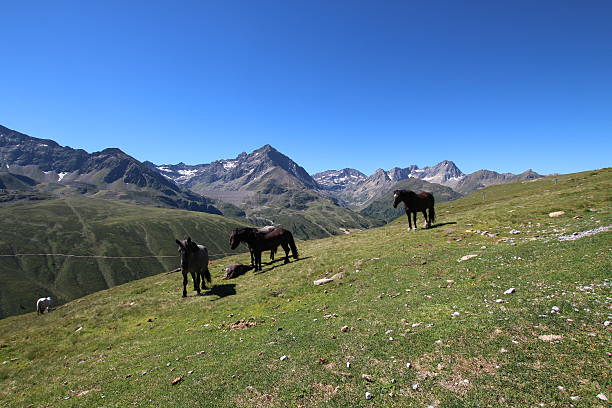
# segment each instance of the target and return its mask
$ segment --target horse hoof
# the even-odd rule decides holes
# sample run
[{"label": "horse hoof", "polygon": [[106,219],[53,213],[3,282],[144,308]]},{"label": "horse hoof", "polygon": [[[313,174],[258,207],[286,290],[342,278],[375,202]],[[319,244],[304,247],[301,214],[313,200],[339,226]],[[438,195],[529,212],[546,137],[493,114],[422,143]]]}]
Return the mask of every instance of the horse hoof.
[{"label": "horse hoof", "polygon": [[188,296],[185,294],[182,295],[183,299],[184,298]]}]

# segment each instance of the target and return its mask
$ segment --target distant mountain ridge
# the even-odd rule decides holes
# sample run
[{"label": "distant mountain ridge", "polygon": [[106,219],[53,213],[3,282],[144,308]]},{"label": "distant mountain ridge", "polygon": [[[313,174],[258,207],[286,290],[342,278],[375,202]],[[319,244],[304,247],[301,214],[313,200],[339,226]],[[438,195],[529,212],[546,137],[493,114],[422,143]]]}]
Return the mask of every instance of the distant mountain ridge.
[{"label": "distant mountain ridge", "polygon": [[[330,170],[314,174],[314,178],[322,189],[327,191],[329,196],[346,206],[356,210],[362,210],[373,200],[389,191],[398,182],[411,179],[418,179],[431,183],[448,187],[463,195],[468,194],[478,189],[491,185],[508,183],[527,179],[543,177],[531,170],[518,174],[506,173],[502,174],[488,170],[482,170],[469,174],[464,174],[453,161],[445,160],[435,165],[421,168],[416,165],[411,165],[405,168],[395,167],[387,171],[379,168],[371,175],[367,177],[356,169]],[[364,177],[355,178],[354,182],[348,183],[335,180],[345,180],[347,174],[359,174]]]},{"label": "distant mountain ridge", "polygon": [[[109,198],[129,201],[162,207],[177,208],[218,214],[222,213],[213,200],[198,195],[179,186],[117,148],[109,148],[89,154],[85,150],[61,146],[53,140],[35,138],[7,128],[0,125],[0,165],[1,171],[12,175],[12,181],[19,177],[23,181],[25,177],[33,190],[61,195],[94,195],[100,198]],[[3,178],[8,181],[8,175]]]},{"label": "distant mountain ridge", "polygon": [[264,146],[248,154],[243,152],[233,159],[221,159],[208,164],[188,165],[183,163],[156,165],[152,163],[146,163],[149,168],[154,169],[167,178],[197,193],[228,202],[238,206],[244,210],[248,221],[257,225],[278,224],[290,229],[300,238],[313,238],[338,234],[347,230],[368,228],[382,224],[380,221],[359,214],[337,204],[335,200],[327,194],[310,174],[290,158],[269,145]]}]

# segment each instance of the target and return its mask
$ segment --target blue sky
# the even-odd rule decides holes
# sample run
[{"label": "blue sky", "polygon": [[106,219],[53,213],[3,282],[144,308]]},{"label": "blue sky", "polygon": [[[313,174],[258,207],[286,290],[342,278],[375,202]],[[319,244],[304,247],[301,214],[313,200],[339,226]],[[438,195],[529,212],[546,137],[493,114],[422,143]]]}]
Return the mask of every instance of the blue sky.
[{"label": "blue sky", "polygon": [[313,173],[332,168],[354,167],[368,174],[379,168],[432,165],[444,159],[453,160],[465,173],[484,168],[505,172],[520,172],[530,167],[541,173],[577,171],[612,166],[612,1],[597,1],[453,1],[264,1],[56,1],[0,2],[0,90],[0,124],[28,134],[92,152],[116,146],[137,158],[160,163],[204,163],[250,151],[269,143]]}]

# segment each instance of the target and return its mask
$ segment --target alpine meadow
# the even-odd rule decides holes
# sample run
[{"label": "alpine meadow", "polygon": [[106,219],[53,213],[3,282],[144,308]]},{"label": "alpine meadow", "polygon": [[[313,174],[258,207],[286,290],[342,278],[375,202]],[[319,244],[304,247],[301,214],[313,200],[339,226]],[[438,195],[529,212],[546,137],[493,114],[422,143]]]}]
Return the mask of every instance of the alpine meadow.
[{"label": "alpine meadow", "polygon": [[[488,187],[465,197],[438,205],[436,228],[408,232],[405,216],[383,227],[310,241],[299,241],[300,258],[284,266],[280,261],[264,266],[263,273],[249,273],[234,280],[220,281],[223,266],[238,261],[248,264],[248,253],[214,260],[211,266],[215,289],[203,297],[181,298],[178,274],[160,274],[120,285],[67,303],[39,319],[32,313],[0,319],[0,394],[5,406],[153,406],[282,407],[372,406],[389,407],[434,406],[552,406],[605,407],[610,388],[609,363],[609,316],[612,261],[610,255],[612,170],[604,169]],[[314,280],[333,277],[332,282],[314,286]]]},{"label": "alpine meadow", "polygon": [[609,408],[612,389],[612,1],[369,0],[99,1],[0,1],[2,52],[0,114],[0,408],[127,408]]}]

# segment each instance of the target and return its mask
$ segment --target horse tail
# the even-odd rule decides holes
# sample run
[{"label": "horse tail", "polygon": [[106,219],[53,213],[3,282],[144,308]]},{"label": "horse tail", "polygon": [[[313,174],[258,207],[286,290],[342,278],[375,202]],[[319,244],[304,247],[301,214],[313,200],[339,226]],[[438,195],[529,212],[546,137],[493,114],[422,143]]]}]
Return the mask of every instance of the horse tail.
[{"label": "horse tail", "polygon": [[294,259],[298,259],[299,256],[297,248],[292,234],[290,233],[292,232],[287,231],[288,233],[288,243],[291,249]]},{"label": "horse tail", "polygon": [[205,282],[211,283],[212,281],[211,275],[207,264],[203,271],[204,279],[207,281]]},{"label": "horse tail", "polygon": [[434,207],[435,201],[433,196],[432,194],[431,201],[431,206],[429,210],[429,214],[430,222],[433,224],[435,221],[435,211]]}]

